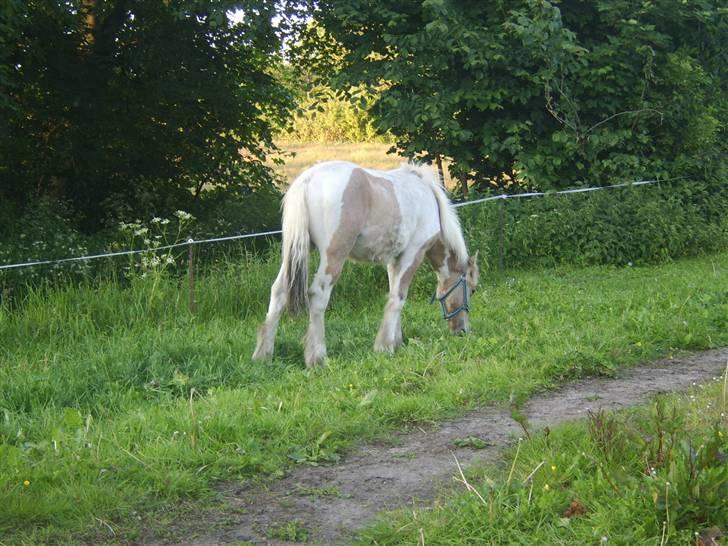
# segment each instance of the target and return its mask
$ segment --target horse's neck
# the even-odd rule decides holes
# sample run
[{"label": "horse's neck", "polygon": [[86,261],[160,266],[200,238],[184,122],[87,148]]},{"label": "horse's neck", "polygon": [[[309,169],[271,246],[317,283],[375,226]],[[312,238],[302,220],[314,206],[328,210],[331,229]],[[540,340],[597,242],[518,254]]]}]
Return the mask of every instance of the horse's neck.
[{"label": "horse's neck", "polygon": [[446,246],[442,240],[438,235],[437,239],[428,251],[426,255],[433,269],[441,282],[445,282],[449,278],[458,271],[458,261],[454,251]]}]

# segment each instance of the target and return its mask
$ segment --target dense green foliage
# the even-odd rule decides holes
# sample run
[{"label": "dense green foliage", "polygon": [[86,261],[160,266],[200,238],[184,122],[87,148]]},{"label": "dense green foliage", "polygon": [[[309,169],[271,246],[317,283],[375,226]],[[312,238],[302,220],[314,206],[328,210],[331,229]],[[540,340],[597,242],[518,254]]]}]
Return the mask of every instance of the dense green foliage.
[{"label": "dense green foliage", "polygon": [[[559,265],[614,265],[619,266],[655,263],[728,249],[728,191],[723,185],[691,180],[677,180],[659,185],[620,188],[591,193],[560,195],[482,203],[461,207],[459,212],[470,251],[480,251],[482,268],[486,270],[544,267]],[[134,248],[153,250],[155,244],[167,244],[246,229],[277,229],[279,225],[278,201],[257,192],[244,201],[220,200],[219,209],[223,213],[206,222],[192,220],[179,231],[175,215],[167,226],[148,220],[135,223],[137,235],[129,237],[129,231],[115,230],[112,243],[93,237],[82,237],[66,219],[54,213],[53,205],[44,202],[28,211],[17,224],[9,226],[10,243],[0,242],[0,263],[59,258],[98,251],[100,245],[110,251]],[[127,257],[29,268],[0,272],[0,300],[13,301],[26,292],[28,286],[47,280],[57,283],[126,276],[130,262],[137,271],[141,266],[141,255],[132,260]],[[215,267],[216,262],[240,255],[240,242],[206,244],[195,247],[197,270],[202,273]],[[171,252],[176,262],[166,269],[169,274],[186,275],[186,247]],[[265,250],[272,241],[268,237],[244,241],[246,250]],[[160,260],[166,260],[169,253],[157,253]],[[54,236],[47,236],[50,227]],[[254,217],[246,213],[255,210]]]},{"label": "dense green foliage", "polygon": [[373,142],[386,140],[377,131],[366,109],[351,101],[343,94],[324,86],[315,86],[303,93],[298,103],[299,108],[290,125],[281,136],[300,142],[311,143]]},{"label": "dense green foliage", "polygon": [[620,265],[654,263],[728,248],[728,195],[726,186],[691,180],[681,180],[661,184],[603,190],[598,192],[561,195],[548,194],[544,197],[525,199],[512,199],[468,206],[459,209],[467,239],[472,247],[480,250],[488,259],[489,268],[500,266],[501,259],[508,268],[552,266],[562,264],[586,265],[605,264]]},{"label": "dense green foliage", "polygon": [[[294,7],[262,1],[140,1],[116,0],[111,2],[36,0],[29,2],[11,2],[0,8],[0,115],[0,199],[3,219],[16,220],[25,209],[43,199],[66,203],[76,224],[91,232],[113,219],[129,221],[141,214],[149,216],[202,207],[203,196],[213,207],[223,192],[228,200],[241,198],[271,181],[270,170],[264,165],[275,127],[286,122],[293,98],[284,85],[271,76],[285,31],[283,21],[276,30],[271,19],[288,16]],[[226,14],[235,7],[243,10],[244,16],[234,23]]]},{"label": "dense green foliage", "polygon": [[391,132],[401,153],[432,160],[438,156],[452,157],[451,171],[470,177],[477,183],[506,186],[516,182],[542,188],[562,187],[580,180],[603,184],[612,178],[661,177],[689,174],[699,179],[724,164],[728,115],[728,61],[723,44],[728,41],[728,11],[718,0],[650,0],[645,2],[565,0],[557,3],[538,0],[484,2],[439,0],[392,2],[378,0],[371,2],[320,2],[319,21],[340,45],[337,56],[341,63],[333,81],[345,89],[352,85],[384,86],[371,110],[380,129]]},{"label": "dense green foliage", "polygon": [[364,532],[358,544],[415,544],[420,536],[430,544],[447,545],[495,544],[712,544],[710,537],[720,535],[728,518],[728,468],[724,461],[728,452],[728,419],[725,383],[702,387],[689,395],[659,397],[646,406],[618,413],[594,412],[584,421],[537,433],[509,453],[507,467],[471,470],[467,479],[476,493],[459,492],[436,504],[433,510],[410,510],[388,517],[378,526]]},{"label": "dense green foliage", "polygon": [[139,530],[159,525],[160,510],[184,499],[198,510],[210,502],[215,481],[273,474],[298,461],[332,461],[353,441],[376,438],[398,426],[441,419],[483,404],[521,400],[534,391],[559,384],[565,378],[612,374],[616,368],[684,349],[698,349],[728,344],[728,302],[724,284],[728,255],[717,256],[652,267],[544,271],[485,277],[473,303],[471,336],[450,337],[435,308],[427,303],[434,283],[431,271],[418,274],[402,320],[408,344],[392,358],[370,350],[385,300],[386,271],[363,266],[346,267],[327,318],[330,368],[311,371],[303,369],[300,339],[305,327],[303,319],[284,319],[273,364],[251,364],[256,327],[264,312],[276,265],[255,259],[221,266],[217,273],[198,280],[196,313],[189,313],[186,284],[169,278],[163,269],[149,269],[124,290],[115,283],[32,292],[19,309],[0,306],[0,533],[8,542],[48,543],[79,542],[83,530],[86,542],[98,543],[109,538],[111,525],[119,541],[139,539]]}]

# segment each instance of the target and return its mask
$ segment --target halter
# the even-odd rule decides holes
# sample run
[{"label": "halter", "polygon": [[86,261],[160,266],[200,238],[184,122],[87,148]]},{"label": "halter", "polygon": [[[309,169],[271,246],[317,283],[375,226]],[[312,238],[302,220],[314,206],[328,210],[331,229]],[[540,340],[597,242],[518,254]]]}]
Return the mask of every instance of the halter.
[{"label": "halter", "polygon": [[[438,297],[436,290],[431,299],[431,304],[437,300],[441,304],[443,315],[443,319],[448,320],[453,318],[463,311],[469,312],[469,305],[467,289],[467,282],[466,275],[462,274],[459,278],[442,296]],[[451,312],[448,312],[445,303],[446,298],[460,286],[461,284],[463,288],[463,303],[458,308]]]}]

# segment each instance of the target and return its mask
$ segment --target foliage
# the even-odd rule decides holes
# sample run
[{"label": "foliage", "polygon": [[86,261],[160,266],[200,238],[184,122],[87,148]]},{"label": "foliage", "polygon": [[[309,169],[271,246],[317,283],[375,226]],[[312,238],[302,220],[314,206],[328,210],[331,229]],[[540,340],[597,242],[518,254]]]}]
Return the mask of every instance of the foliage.
[{"label": "foliage", "polygon": [[[0,534],[8,543],[101,543],[110,540],[112,526],[117,541],[143,541],[139,533],[158,528],[160,516],[182,501],[198,512],[210,503],[217,481],[274,475],[294,465],[329,462],[354,442],[382,437],[403,424],[433,422],[483,404],[508,402],[557,384],[560,378],[593,373],[583,362],[609,362],[614,369],[678,351],[727,345],[728,295],[725,290],[727,255],[714,256],[649,267],[542,271],[485,277],[473,300],[472,335],[452,338],[428,299],[435,282],[430,271],[418,273],[402,319],[408,345],[391,358],[370,351],[386,298],[386,271],[357,265],[345,268],[327,316],[330,368],[312,371],[303,368],[300,338],[306,327],[304,319],[283,319],[273,364],[261,366],[249,362],[277,263],[259,258],[236,259],[197,279],[195,313],[190,313],[187,282],[165,275],[158,279],[153,298],[148,297],[156,278],[149,275],[124,288],[120,281],[32,290],[14,310],[0,305],[0,493]],[[590,360],[579,360],[575,347]]]},{"label": "foliage", "polygon": [[378,127],[392,133],[399,151],[408,157],[419,156],[430,162],[439,156],[452,157],[451,172],[469,177],[484,186],[489,183],[505,187],[516,182],[542,188],[559,188],[581,180],[602,184],[614,178],[657,177],[690,173],[698,179],[724,161],[728,112],[726,59],[723,45],[728,39],[728,13],[717,0],[627,2],[620,0],[546,2],[541,0],[482,2],[454,2],[447,0],[407,1],[395,5],[379,0],[372,2],[319,2],[318,20],[340,44],[340,67],[334,82],[343,88],[355,85],[385,86],[371,108]]},{"label": "foliage", "polygon": [[722,534],[728,519],[728,422],[723,385],[714,384],[696,389],[687,396],[661,396],[637,409],[617,413],[591,412],[585,422],[558,426],[519,443],[518,450],[508,456],[511,480],[502,468],[477,469],[470,472],[469,482],[476,494],[459,492],[436,504],[434,509],[403,512],[389,517],[382,524],[363,533],[360,544],[412,544],[421,536],[429,543],[443,544],[522,543],[634,544],[710,544],[710,533]]},{"label": "foliage", "polygon": [[313,88],[305,94],[303,99],[299,101],[299,109],[294,117],[291,125],[283,136],[296,142],[315,143],[329,143],[352,142],[360,143],[381,141],[385,138],[378,134],[366,109],[353,102],[343,94],[339,93],[328,87],[319,85]]},{"label": "foliage", "polygon": [[[243,194],[271,182],[271,174],[264,162],[273,148],[273,129],[286,121],[293,100],[289,92],[270,73],[276,63],[286,20],[299,5],[258,1],[116,0],[112,2],[40,0],[26,3],[12,2],[0,10],[0,60],[6,62],[0,75],[0,105],[4,121],[0,135],[0,198],[23,208],[43,197],[62,200],[72,206],[84,230],[95,231],[106,222],[143,216],[166,215],[179,208],[191,210],[209,186],[228,189],[232,194]],[[226,15],[229,9],[241,9],[244,15],[237,23]],[[277,30],[271,20],[282,19]]]},{"label": "foliage", "polygon": [[572,264],[577,265],[608,264],[623,266],[658,262],[728,248],[728,196],[725,185],[718,179],[710,181],[679,180],[662,184],[605,190],[589,193],[560,195],[548,194],[544,197],[498,201],[464,207],[459,210],[468,239],[473,247],[486,256],[491,267],[498,266],[501,256],[505,267],[512,268]]}]

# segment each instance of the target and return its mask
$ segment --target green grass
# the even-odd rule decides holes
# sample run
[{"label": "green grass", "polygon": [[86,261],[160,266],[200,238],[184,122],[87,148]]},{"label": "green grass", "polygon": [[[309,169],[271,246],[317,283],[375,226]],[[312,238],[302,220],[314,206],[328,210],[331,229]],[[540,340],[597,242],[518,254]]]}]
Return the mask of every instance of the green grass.
[{"label": "green grass", "polygon": [[347,267],[326,320],[330,360],[328,369],[305,370],[300,340],[306,327],[304,319],[284,319],[276,346],[277,356],[271,365],[250,363],[256,328],[264,314],[275,265],[251,259],[245,263],[224,265],[198,280],[196,314],[188,312],[186,285],[173,280],[138,279],[126,290],[110,282],[94,286],[31,292],[18,309],[0,308],[0,520],[0,535],[10,543],[87,540],[92,542],[133,540],[161,514],[179,503],[200,507],[215,498],[214,483],[223,480],[275,475],[297,462],[330,462],[355,441],[382,437],[393,428],[451,417],[479,405],[520,399],[569,379],[593,374],[608,375],[618,368],[680,351],[728,345],[728,292],[725,288],[728,255],[717,255],[659,266],[621,269],[607,267],[511,273],[484,279],[473,303],[471,336],[450,338],[436,308],[427,304],[433,281],[425,270],[419,274],[402,318],[408,344],[392,358],[371,352],[384,301],[386,272],[363,266]]},{"label": "green grass", "polygon": [[620,545],[713,544],[708,537],[724,535],[728,521],[728,422],[727,389],[719,377],[719,382],[683,395],[659,396],[647,405],[618,412],[598,412],[579,422],[562,425],[524,440],[511,450],[500,464],[470,470],[461,482],[461,488],[438,500],[431,509],[417,509],[391,513],[359,536],[358,544],[396,545],[425,543],[442,545],[495,544],[616,544]]}]

